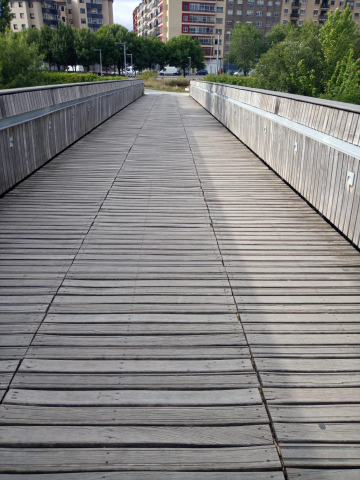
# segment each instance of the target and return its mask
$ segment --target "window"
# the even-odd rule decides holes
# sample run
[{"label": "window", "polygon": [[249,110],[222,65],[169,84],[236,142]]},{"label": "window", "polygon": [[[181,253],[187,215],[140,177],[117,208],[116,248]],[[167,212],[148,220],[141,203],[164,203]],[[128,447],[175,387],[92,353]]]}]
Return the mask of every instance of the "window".
[{"label": "window", "polygon": [[258,0],[257,2],[257,6],[264,6],[264,0]]},{"label": "window", "polygon": [[22,18],[24,18],[24,13],[20,13],[20,18],[24,19]]},{"label": "window", "polygon": [[299,20],[298,24],[301,25],[303,25],[304,21],[305,20]]},{"label": "window", "polygon": [[20,8],[23,7],[23,2],[18,2],[18,5]]},{"label": "window", "polygon": [[216,23],[218,24],[222,24],[223,22],[223,18],[216,18]]},{"label": "window", "polygon": [[266,22],[266,28],[270,28],[271,24],[270,26],[270,22]]},{"label": "window", "polygon": [[276,1],[275,3],[275,7],[280,7],[281,6],[281,2],[280,1]]},{"label": "window", "polygon": [[255,5],[255,1],[251,0],[248,0],[247,5],[250,6],[254,6]]},{"label": "window", "polygon": [[69,24],[73,25],[71,24],[73,24],[73,20],[69,20]]},{"label": "window", "polygon": [[255,27],[257,28],[261,28],[262,26],[262,22],[261,21],[257,21],[256,23],[255,21]]},{"label": "window", "polygon": [[61,6],[61,11],[64,11],[64,6]]},{"label": "window", "polygon": [[217,7],[217,10],[215,10],[219,13],[223,13],[223,7]]},{"label": "window", "polygon": [[80,14],[85,14],[85,8],[80,8]]},{"label": "window", "polygon": [[72,14],[72,9],[68,9],[68,14]]},{"label": "window", "polygon": [[32,28],[36,28],[36,25],[31,25]]},{"label": "window", "polygon": [[67,4],[71,4],[71,0],[67,0]]},{"label": "window", "polygon": [[344,6],[344,1],[340,1],[340,6]]},{"label": "window", "polygon": [[356,5],[357,8],[360,8],[360,2],[357,2]]},{"label": "window", "polygon": [[32,13],[30,13],[30,19],[35,19],[35,15]]},{"label": "window", "polygon": [[275,12],[274,15],[275,18],[280,16],[280,13],[279,12]]},{"label": "window", "polygon": [[188,15],[183,15],[183,21],[188,22],[189,20],[189,19]]},{"label": "window", "polygon": [[283,22],[284,25],[288,23],[288,20],[284,19]]},{"label": "window", "polygon": [[289,10],[290,9],[286,8],[284,10],[284,14],[288,14]]},{"label": "window", "polygon": [[13,29],[15,30],[19,29],[18,28],[17,24],[13,24]]},{"label": "window", "polygon": [[227,14],[229,15],[233,15],[233,9],[228,9]]},{"label": "window", "polygon": [[29,8],[33,8],[33,3],[29,2]]},{"label": "window", "polygon": [[237,10],[237,13],[235,13],[239,16],[243,15],[242,14],[242,10]]},{"label": "window", "polygon": [[231,26],[232,25],[232,21],[230,20],[231,21],[227,21],[227,25]]},{"label": "window", "polygon": [[14,2],[11,2],[10,5],[11,8],[14,8]]},{"label": "window", "polygon": [[303,4],[303,5],[307,3],[307,0],[301,0],[301,4]]},{"label": "window", "polygon": [[247,17],[253,17],[254,15],[254,11],[252,10],[247,10]]},{"label": "window", "polygon": [[262,17],[263,16],[263,12],[261,11],[257,11],[256,14],[257,17]]},{"label": "window", "polygon": [[237,0],[237,4],[241,4],[242,5],[243,4],[243,0]]},{"label": "window", "polygon": [[215,33],[218,34],[220,34],[221,36],[222,32],[222,29],[216,29]]},{"label": "window", "polygon": [[318,14],[318,10],[314,10],[313,12],[313,16],[317,16]]},{"label": "window", "polygon": [[189,8],[188,4],[183,4],[183,10],[185,11],[189,10]]},{"label": "window", "polygon": [[306,10],[305,9],[301,9],[300,11],[300,15],[305,15]]},{"label": "window", "polygon": [[228,4],[231,5],[235,4],[234,3],[234,0],[228,0]]},{"label": "window", "polygon": [[359,18],[359,12],[355,12],[354,15],[355,18]]},{"label": "window", "polygon": [[62,21],[65,22],[65,17],[61,17]]},{"label": "window", "polygon": [[271,12],[267,12],[266,15],[267,17],[271,17],[272,15],[272,13]]},{"label": "window", "polygon": [[273,4],[272,0],[269,0],[267,5],[270,7],[271,6],[273,6]]},{"label": "window", "polygon": [[183,31],[184,33],[188,33],[188,27],[187,26],[183,26]]},{"label": "window", "polygon": [[16,13],[13,13],[11,14],[13,19],[17,18],[16,17]]}]

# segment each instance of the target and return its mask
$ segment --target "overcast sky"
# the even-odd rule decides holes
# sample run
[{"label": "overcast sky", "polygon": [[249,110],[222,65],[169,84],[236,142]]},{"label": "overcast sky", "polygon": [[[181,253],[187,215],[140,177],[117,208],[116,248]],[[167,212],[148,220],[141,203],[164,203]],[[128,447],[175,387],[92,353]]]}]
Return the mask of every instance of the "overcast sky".
[{"label": "overcast sky", "polygon": [[141,3],[141,0],[114,0],[113,6],[114,18],[114,22],[122,25],[129,30],[133,29],[132,17],[132,13],[135,7]]}]

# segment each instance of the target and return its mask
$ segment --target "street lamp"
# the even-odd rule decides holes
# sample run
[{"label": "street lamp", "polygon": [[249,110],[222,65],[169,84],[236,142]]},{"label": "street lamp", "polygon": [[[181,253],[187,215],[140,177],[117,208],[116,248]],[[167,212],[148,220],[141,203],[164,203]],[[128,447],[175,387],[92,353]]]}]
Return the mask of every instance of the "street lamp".
[{"label": "street lamp", "polygon": [[124,64],[125,74],[127,77],[126,62],[126,42],[115,42],[116,45],[123,45],[124,47]]},{"label": "street lamp", "polygon": [[95,51],[99,51],[100,53],[100,76],[102,76],[102,53],[101,49],[92,49]]},{"label": "street lamp", "polygon": [[131,73],[133,74],[134,73],[133,70],[133,55],[131,54],[127,54],[127,56],[131,56]]},{"label": "street lamp", "polygon": [[191,58],[189,55],[188,60],[189,58],[189,75],[190,77],[191,69]]}]

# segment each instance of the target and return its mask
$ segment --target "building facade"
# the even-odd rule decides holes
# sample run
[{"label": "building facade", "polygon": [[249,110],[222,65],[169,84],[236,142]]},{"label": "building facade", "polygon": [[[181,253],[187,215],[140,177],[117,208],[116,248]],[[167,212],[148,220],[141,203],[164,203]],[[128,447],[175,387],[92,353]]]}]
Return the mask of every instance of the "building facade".
[{"label": "building facade", "polygon": [[137,14],[137,34],[140,36],[155,36],[166,42],[171,38],[182,34],[197,38],[201,44],[204,52],[206,68],[210,72],[216,73],[216,59],[219,49],[219,58],[221,63],[223,58],[223,50],[222,45],[224,44],[226,0],[197,0],[193,2],[181,0],[143,0],[138,7]]},{"label": "building facade", "polygon": [[91,31],[96,31],[104,24],[113,24],[113,0],[24,0],[20,1],[11,1],[10,5],[13,18],[11,22],[11,28],[15,31],[30,28],[36,28],[40,29],[45,23],[54,29],[59,22],[61,22],[69,24],[76,28],[90,28]]},{"label": "building facade", "polygon": [[329,12],[334,12],[337,7],[342,12],[348,5],[352,12],[353,19],[360,24],[360,1],[332,0],[283,0],[281,22],[284,24],[291,22],[295,24],[301,25],[306,21],[312,21],[316,24],[322,24],[326,22]]},{"label": "building facade", "polygon": [[137,17],[138,11],[138,7],[136,7],[133,12],[133,30],[136,34],[137,33],[138,27],[137,25],[138,21]]},{"label": "building facade", "polygon": [[280,22],[282,9],[282,0],[227,0],[226,5],[226,16],[225,21],[226,27],[225,48],[225,52],[228,51],[229,47],[231,31],[237,23],[252,23],[263,35],[265,38],[266,33],[269,32],[272,26]]}]

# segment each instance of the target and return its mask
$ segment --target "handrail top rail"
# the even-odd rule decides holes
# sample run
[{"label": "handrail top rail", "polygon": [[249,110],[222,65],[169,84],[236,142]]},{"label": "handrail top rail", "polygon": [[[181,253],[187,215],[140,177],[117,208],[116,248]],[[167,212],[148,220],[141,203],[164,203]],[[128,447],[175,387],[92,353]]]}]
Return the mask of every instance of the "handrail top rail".
[{"label": "handrail top rail", "polygon": [[242,86],[225,84],[216,82],[212,82],[204,80],[191,79],[190,85],[194,81],[215,85],[223,86],[258,93],[290,99],[295,100],[306,103],[310,103],[330,108],[341,110],[349,111],[355,113],[360,114],[360,105],[358,105],[330,100],[322,99],[318,98],[286,93],[282,92],[260,89],[253,88]]},{"label": "handrail top rail", "polygon": [[39,86],[27,87],[8,89],[0,89],[0,95],[8,95],[27,92],[54,89],[72,87],[88,85],[119,82],[132,81],[137,81],[141,82],[141,79],[131,78],[132,79],[112,80],[107,80],[92,82],[87,82],[67,83],[63,84],[45,85]]}]

